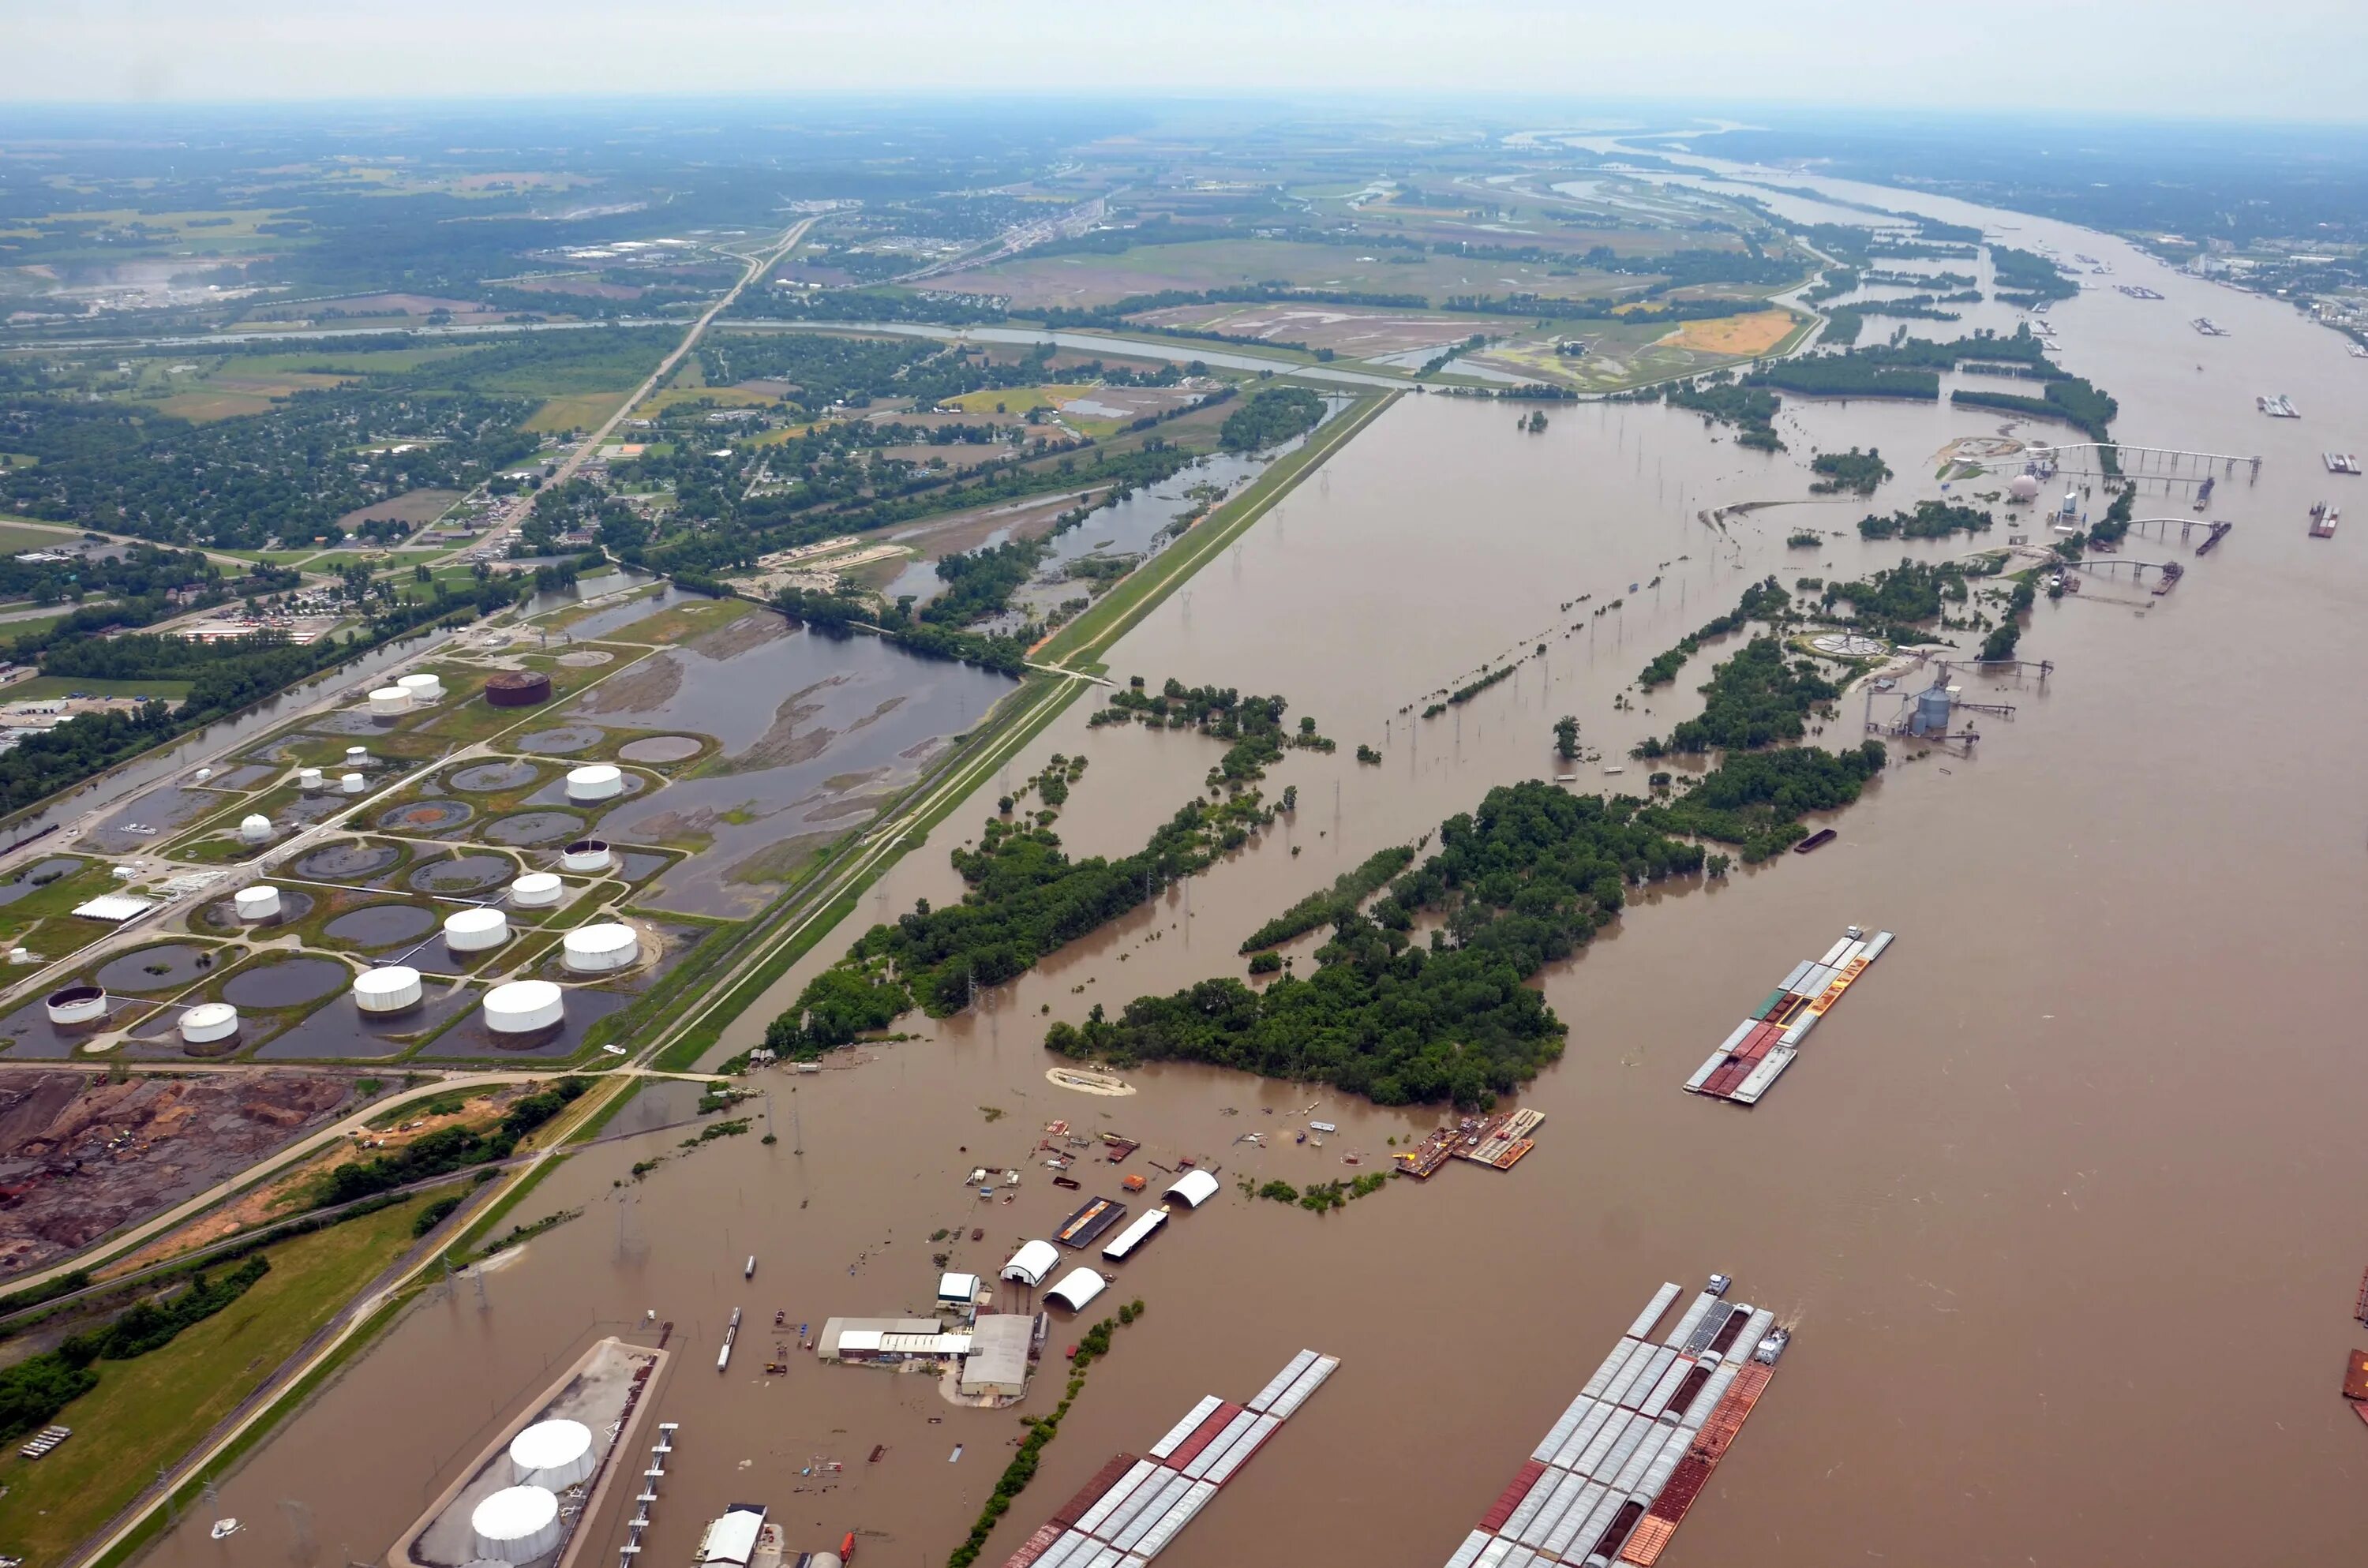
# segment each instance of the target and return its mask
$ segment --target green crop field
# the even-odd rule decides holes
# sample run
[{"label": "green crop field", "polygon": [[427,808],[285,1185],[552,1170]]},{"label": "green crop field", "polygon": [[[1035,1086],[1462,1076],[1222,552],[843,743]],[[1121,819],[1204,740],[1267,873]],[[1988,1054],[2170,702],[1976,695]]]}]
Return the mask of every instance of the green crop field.
[{"label": "green crop field", "polygon": [[68,1405],[56,1419],[75,1430],[74,1437],[38,1463],[11,1455],[0,1462],[0,1486],[6,1487],[6,1523],[0,1523],[0,1551],[38,1563],[57,1563],[154,1480],[159,1467],[178,1460],[364,1286],[406,1249],[422,1197],[267,1249],[271,1270],[229,1307],[186,1330],[163,1348],[127,1362],[97,1362],[101,1380],[97,1389]]}]

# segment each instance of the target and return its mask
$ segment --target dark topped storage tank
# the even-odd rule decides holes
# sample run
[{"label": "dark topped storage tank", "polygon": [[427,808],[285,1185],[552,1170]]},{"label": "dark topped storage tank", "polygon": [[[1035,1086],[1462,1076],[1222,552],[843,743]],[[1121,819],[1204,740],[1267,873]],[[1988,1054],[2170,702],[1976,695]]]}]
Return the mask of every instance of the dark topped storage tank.
[{"label": "dark topped storage tank", "polygon": [[552,694],[552,683],[548,674],[529,670],[498,672],[488,680],[484,688],[485,699],[493,706],[507,708],[534,706],[549,700]]}]

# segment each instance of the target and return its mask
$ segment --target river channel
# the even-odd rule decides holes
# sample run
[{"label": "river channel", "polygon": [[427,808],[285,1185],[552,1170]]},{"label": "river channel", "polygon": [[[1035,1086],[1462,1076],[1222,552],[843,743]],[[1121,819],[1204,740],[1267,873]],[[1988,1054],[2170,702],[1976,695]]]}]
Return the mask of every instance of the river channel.
[{"label": "river channel", "polygon": [[[926,1308],[938,1249],[985,1274],[1075,1205],[1027,1155],[1050,1118],[1142,1139],[1144,1156],[1221,1165],[1225,1188],[1115,1270],[1149,1315],[1120,1335],[982,1561],[1000,1560],[1114,1450],[1138,1453],[1203,1392],[1242,1399],[1304,1345],[1342,1357],[1341,1370],[1163,1554],[1162,1566],[1442,1562],[1656,1284],[1723,1270],[1796,1329],[1780,1374],[1663,1563],[2217,1564],[2355,1562],[2368,1547],[2368,1438],[2335,1392],[2362,1262],[2356,1033],[2368,1000],[2360,778],[2368,771],[2368,514],[2332,542],[2305,537],[2307,506],[2347,500],[2318,452],[2368,446],[2368,366],[2283,304],[2174,275],[2115,239],[1923,196],[1832,182],[1822,188],[2100,256],[2161,302],[2096,288],[2049,310],[2066,365],[2118,395],[2123,441],[2263,457],[2258,482],[2223,476],[2213,514],[2237,526],[2213,557],[2133,535],[2123,554],[2190,566],[2169,597],[2111,585],[2039,608],[2022,649],[2055,665],[2048,682],[1966,682],[2015,715],[1985,718],[1975,754],[1906,756],[1835,823],[1839,843],[1716,885],[1645,894],[1589,950],[1543,977],[1569,1048],[1520,1097],[1547,1115],[1535,1153],[1506,1175],[1462,1165],[1322,1217],[1242,1197],[1234,1178],[1334,1179],[1436,1118],[1196,1067],[1135,1070],[1131,1097],[1090,1098],[1047,1084],[1044,1024],[1240,968],[1243,934],[1383,845],[1415,839],[1499,782],[1553,773],[1552,720],[1576,713],[1606,763],[1694,710],[1715,645],[1633,712],[1612,705],[1644,664],[1769,574],[1839,577],[1964,547],[1861,543],[1855,519],[1939,494],[1933,453],[2008,421],[1944,404],[1785,403],[1777,457],[1661,406],[1554,405],[1534,436],[1501,403],[1407,395],[1113,649],[1111,671],[1282,692],[1341,746],[1276,768],[1299,810],[1244,853],[951,1019],[810,1075],[758,1074],[778,1143],[728,1138],[629,1177],[683,1134],[657,1131],[574,1158],[515,1217],[585,1209],[488,1275],[420,1305],[221,1487],[247,1532],[217,1544],[190,1518],[159,1550],[173,1565],[374,1558],[565,1357],[654,1312],[677,1326],[660,1416],[682,1424],[643,1560],[680,1563],[726,1502],[765,1501],[803,1550],[862,1531],[864,1562],[935,1565],[962,1535],[1007,1460],[1013,1417],[954,1408],[926,1380],[790,1357],[787,1377],[765,1377],[772,1324]],[[1767,1100],[1748,1113],[1683,1095],[1679,1084],[1769,986],[1856,921],[1899,937]],[[1058,828],[1076,853],[1126,851],[1189,795],[1215,751],[1195,736],[1087,727],[1079,703],[1010,767],[1013,783],[1057,751],[1091,758]],[[948,818],[724,1042],[735,1051],[866,923],[958,892],[946,855],[992,812],[999,778]],[[1871,502],[1804,500],[1810,448],[1879,445],[1898,473]],[[1429,722],[1429,695],[1525,653],[1518,676]],[[1016,1201],[981,1203],[962,1181],[973,1165],[1023,1166]],[[2139,515],[2189,513],[2192,469],[2144,485]],[[1341,1131],[1320,1151],[1290,1139],[1313,1101]],[[582,1562],[612,1562],[624,1515],[612,1504]],[[749,1318],[728,1373],[712,1358],[734,1307]],[[2262,392],[2291,393],[2305,419],[2262,419]],[[1840,533],[1814,552],[1784,544],[1800,527]],[[1048,1411],[1061,1381],[1048,1369],[1023,1409]],[[1707,506],[1798,502],[1703,523]],[[1826,741],[1857,740],[1856,696]],[[1640,786],[1592,765],[1579,788]]]}]

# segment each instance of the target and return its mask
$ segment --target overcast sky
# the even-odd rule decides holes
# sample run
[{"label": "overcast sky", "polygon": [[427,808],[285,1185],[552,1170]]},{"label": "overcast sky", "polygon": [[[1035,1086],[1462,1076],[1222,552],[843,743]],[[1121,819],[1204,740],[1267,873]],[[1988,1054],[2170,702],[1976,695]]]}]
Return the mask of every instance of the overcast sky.
[{"label": "overcast sky", "polygon": [[1991,0],[1946,9],[1873,0],[1689,0],[1683,4],[1553,0],[1076,0],[1061,5],[988,0],[0,0],[0,100],[176,101],[926,88],[1089,93],[1097,89],[1505,91],[1613,97],[2133,113],[2171,118],[2368,119],[2368,0]]}]

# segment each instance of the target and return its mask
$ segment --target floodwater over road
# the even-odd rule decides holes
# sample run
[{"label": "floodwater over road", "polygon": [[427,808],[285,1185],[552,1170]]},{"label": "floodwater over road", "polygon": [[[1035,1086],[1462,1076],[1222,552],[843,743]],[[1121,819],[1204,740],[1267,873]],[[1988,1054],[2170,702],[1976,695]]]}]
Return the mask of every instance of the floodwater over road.
[{"label": "floodwater over road", "polygon": [[[313,1540],[377,1552],[561,1359],[655,1309],[683,1347],[658,1406],[682,1427],[646,1551],[679,1562],[726,1501],[763,1499],[804,1549],[863,1530],[868,1560],[933,1563],[962,1535],[1007,1459],[1011,1418],[954,1409],[924,1380],[788,1357],[787,1377],[765,1378],[771,1324],[926,1306],[938,1250],[986,1273],[1074,1205],[1027,1156],[1047,1119],[1122,1131],[1146,1146],[1128,1167],[1080,1166],[1088,1194],[1184,1153],[1223,1166],[1224,1190],[1117,1270],[1150,1313],[1120,1335],[984,1558],[996,1562],[1114,1450],[1137,1452],[1204,1392],[1240,1396],[1304,1344],[1342,1356],[1342,1370],[1162,1555],[1161,1566],[1442,1562],[1655,1283],[1729,1269],[1797,1329],[1781,1374],[1664,1563],[2336,1563],[2368,1550],[2368,1441],[2334,1392],[2362,1263],[2356,1024],[2368,1002],[2359,779],[2368,769],[2368,546],[2305,538],[2306,506],[2341,496],[2317,459],[2368,424],[2368,368],[2283,305],[2179,278],[2101,236],[1891,191],[1839,187],[1843,197],[2015,227],[2169,295],[2155,303],[2097,290],[2051,309],[2066,363],[2120,397],[2125,442],[2264,455],[2259,483],[2224,477],[2212,512],[2237,528],[2166,598],[2110,585],[2039,608],[2022,649],[2056,664],[2047,687],[1996,681],[1977,754],[1901,761],[1836,822],[1839,843],[1715,886],[1645,893],[1593,949],[1543,977],[1569,1049],[1521,1097],[1548,1115],[1535,1153],[1508,1175],[1460,1165],[1323,1217],[1242,1197],[1235,1177],[1338,1178],[1431,1119],[1198,1067],[1137,1069],[1123,1100],[1064,1093],[1044,1081],[1043,1025],[1238,967],[1246,931],[1383,844],[1414,839],[1501,781],[1552,773],[1551,722],[1573,712],[1606,761],[1692,710],[1715,647],[1630,712],[1611,704],[1644,664],[1765,574],[1848,576],[1941,546],[1861,543],[1856,517],[1939,494],[1932,453],[2007,421],[1944,406],[1785,403],[1786,456],[1762,456],[1662,407],[1551,407],[1543,435],[1495,403],[1407,397],[1114,648],[1112,672],[1283,692],[1341,745],[1276,768],[1301,803],[1263,842],[946,1022],[814,1076],[762,1075],[778,1144],[734,1137],[628,1176],[683,1135],[659,1131],[572,1160],[515,1217],[586,1208],[486,1279],[423,1304],[221,1489],[257,1562],[288,1554],[298,1500]],[[1694,1100],[1678,1086],[1771,981],[1856,921],[1900,938],[1756,1111]],[[1059,826],[1077,853],[1129,849],[1190,792],[1214,749],[1196,736],[1087,727],[1080,704],[1012,764],[1013,783],[1057,750],[1090,757]],[[953,814],[725,1040],[735,1051],[866,923],[958,891],[945,857],[992,812],[997,779]],[[1871,503],[1804,500],[1809,448],[1875,443],[1899,473]],[[1515,677],[1428,722],[1426,696],[1544,642]],[[1015,1202],[980,1203],[962,1179],[973,1164],[1023,1165]],[[220,1551],[186,1520],[160,1561],[212,1568]],[[2188,513],[2188,485],[2147,476],[2139,513]],[[722,1377],[710,1355],[735,1305],[754,1325]],[[1341,1129],[1322,1151],[1290,1140],[1311,1102]],[[1704,524],[1702,507],[1779,497],[1802,503]],[[2253,396],[2291,392],[2304,421],[2260,419]],[[1804,524],[1840,535],[1813,552],[1784,545]],[[2177,547],[2132,537],[2125,557],[2165,560]],[[1060,1392],[1050,1368],[1024,1409],[1047,1411]],[[2201,339],[2185,324],[2208,312],[2233,335]],[[587,1562],[622,1539],[612,1507]],[[1638,787],[1591,766],[1579,787]]]}]

